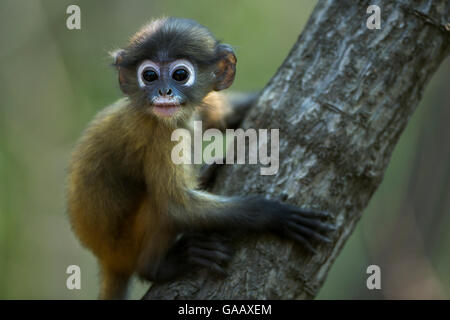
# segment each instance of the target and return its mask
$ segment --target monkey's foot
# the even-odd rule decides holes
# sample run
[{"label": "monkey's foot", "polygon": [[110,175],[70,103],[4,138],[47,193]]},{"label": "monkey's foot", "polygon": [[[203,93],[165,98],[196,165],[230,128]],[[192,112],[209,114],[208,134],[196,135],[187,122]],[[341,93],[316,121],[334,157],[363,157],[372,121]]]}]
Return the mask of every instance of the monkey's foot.
[{"label": "monkey's foot", "polygon": [[210,235],[198,234],[200,235],[189,235],[187,241],[187,255],[189,264],[195,267],[205,268],[219,275],[223,276],[227,275],[225,268],[231,259],[233,251],[230,240],[223,236],[220,236],[216,234]]},{"label": "monkey's foot", "polygon": [[151,266],[148,271],[140,274],[142,278],[158,283],[170,281],[180,277],[191,271],[201,268],[206,268],[222,276],[226,276],[225,267],[231,259],[233,250],[229,239],[224,236],[216,234],[209,235],[198,233],[186,233],[181,236],[169,250],[164,259],[154,270]]}]

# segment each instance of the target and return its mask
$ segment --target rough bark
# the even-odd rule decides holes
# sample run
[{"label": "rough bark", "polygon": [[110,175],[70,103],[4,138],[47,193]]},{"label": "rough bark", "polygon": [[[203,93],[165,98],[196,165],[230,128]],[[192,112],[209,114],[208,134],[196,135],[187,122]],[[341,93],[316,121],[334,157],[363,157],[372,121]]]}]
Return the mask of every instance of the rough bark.
[{"label": "rough bark", "polygon": [[[228,278],[221,280],[203,272],[173,283],[151,287],[144,298],[183,299],[272,299],[313,298],[321,287],[332,264],[350,235],[374,192],[381,182],[393,149],[420,99],[426,84],[450,50],[450,1],[443,0],[388,1],[323,0],[319,2],[299,39],[282,65],[263,91],[257,105],[247,116],[243,128],[280,128],[280,170],[275,176],[261,176],[256,165],[235,165],[222,168],[214,188],[215,192],[228,195],[259,193],[304,207],[325,210],[334,214],[333,220],[338,229],[334,235],[332,244],[318,247],[319,254],[311,255],[291,243],[268,236],[243,240],[230,268]],[[381,30],[369,30],[366,26],[366,9],[371,3],[381,7]]]}]

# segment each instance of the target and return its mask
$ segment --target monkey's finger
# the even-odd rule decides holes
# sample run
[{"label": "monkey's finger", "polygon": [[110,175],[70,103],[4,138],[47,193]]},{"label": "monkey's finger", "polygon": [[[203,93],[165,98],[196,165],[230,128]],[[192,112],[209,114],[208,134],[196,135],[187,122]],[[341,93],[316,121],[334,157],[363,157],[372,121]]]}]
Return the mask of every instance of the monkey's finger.
[{"label": "monkey's finger", "polygon": [[189,247],[192,248],[196,248],[202,250],[216,252],[226,256],[232,256],[233,254],[233,249],[220,243],[199,243],[197,244],[193,244]]},{"label": "monkey's finger", "polygon": [[223,276],[226,276],[227,274],[223,268],[221,267],[216,263],[206,259],[196,257],[192,257],[190,261],[200,266],[202,266],[215,272]]},{"label": "monkey's finger", "polygon": [[305,238],[293,232],[289,231],[287,233],[289,237],[305,247],[308,251],[314,254],[317,254],[317,252]]},{"label": "monkey's finger", "polygon": [[296,232],[316,240],[328,243],[329,243],[333,242],[329,238],[322,235],[308,228],[297,224],[293,222],[289,221],[288,225],[292,231]]},{"label": "monkey's finger", "polygon": [[195,239],[195,238],[192,240],[208,243],[219,243],[224,245],[228,245],[231,243],[231,239],[227,237],[223,236],[222,236],[210,235],[212,236],[207,236]]},{"label": "monkey's finger", "polygon": [[231,238],[229,236],[221,235],[216,233],[210,234],[198,233],[200,234],[192,235],[191,234],[190,239],[194,241],[215,242],[222,242],[227,243],[231,242]]},{"label": "monkey's finger", "polygon": [[196,247],[193,247],[189,248],[189,254],[195,257],[199,257],[206,258],[210,260],[220,262],[229,261],[231,258],[231,256],[225,253],[221,252],[217,250],[208,250]]},{"label": "monkey's finger", "polygon": [[295,214],[291,216],[292,220],[303,225],[313,228],[313,229],[327,232],[331,232],[336,230],[335,226],[329,223],[325,223],[321,222],[316,219],[314,219],[306,218]]},{"label": "monkey's finger", "polygon": [[333,216],[330,213],[321,211],[313,211],[296,208],[294,207],[295,209],[294,208],[293,212],[301,216],[309,218],[317,218],[321,219],[330,218]]},{"label": "monkey's finger", "polygon": [[201,250],[201,251],[206,252],[217,252],[217,255],[228,257],[231,257],[233,254],[233,250],[229,248],[225,247],[222,247],[216,244],[217,245],[205,246],[204,244],[201,244],[197,245],[191,246],[192,250],[194,250],[197,252],[196,253]]}]

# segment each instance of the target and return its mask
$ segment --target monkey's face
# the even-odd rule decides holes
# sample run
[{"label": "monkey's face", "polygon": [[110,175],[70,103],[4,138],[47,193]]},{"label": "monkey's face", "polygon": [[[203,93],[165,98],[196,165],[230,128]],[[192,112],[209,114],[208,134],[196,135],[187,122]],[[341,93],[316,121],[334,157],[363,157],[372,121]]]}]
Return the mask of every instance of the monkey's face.
[{"label": "monkey's face", "polygon": [[151,112],[158,117],[167,118],[185,116],[192,112],[195,105],[199,103],[206,93],[210,90],[209,86],[202,86],[201,83],[206,83],[211,82],[203,75],[198,75],[198,68],[187,59],[177,59],[163,62],[159,61],[145,60],[136,67],[136,77],[138,85],[138,91],[137,96],[139,96],[144,106],[148,106]]},{"label": "monkey's face", "polygon": [[115,53],[115,65],[118,69],[120,86],[123,92],[130,97],[134,106],[164,121],[169,121],[188,118],[192,114],[196,107],[207,107],[202,101],[208,93],[214,90],[218,91],[228,88],[234,80],[236,60],[234,53],[230,46],[223,44],[219,44],[206,28],[191,20],[175,18],[165,18],[156,20],[147,25],[133,37],[128,47]]}]

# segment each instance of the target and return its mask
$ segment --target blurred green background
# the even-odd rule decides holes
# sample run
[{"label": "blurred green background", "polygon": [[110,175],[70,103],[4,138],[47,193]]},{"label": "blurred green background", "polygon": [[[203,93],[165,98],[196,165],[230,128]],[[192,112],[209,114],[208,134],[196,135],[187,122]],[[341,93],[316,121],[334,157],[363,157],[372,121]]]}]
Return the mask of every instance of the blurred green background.
[{"label": "blurred green background", "polygon": [[[97,268],[93,256],[80,246],[72,234],[64,208],[65,171],[70,151],[81,131],[97,111],[121,97],[116,75],[110,64],[108,52],[125,44],[128,37],[151,18],[166,15],[192,18],[209,27],[217,37],[234,46],[239,61],[234,90],[256,90],[262,88],[276,71],[296,40],[315,5],[315,1],[284,0],[280,1],[259,0],[199,1],[48,1],[0,0],[0,9],[0,218],[0,299],[63,299],[96,298],[98,289]],[[446,231],[450,226],[450,125],[449,97],[450,63],[447,59],[429,84],[418,109],[400,140],[384,180],[343,251],[336,261],[318,298],[329,299],[354,298],[374,299],[393,298],[450,298],[450,235]],[[382,291],[369,291],[366,287],[366,267],[372,264],[380,265],[382,272]],[[82,272],[82,289],[69,291],[66,287],[66,267],[72,264],[80,265]],[[66,7],[74,3],[81,7],[81,30],[67,30],[66,25]],[[131,297],[139,298],[145,290],[146,285],[135,283]]]}]

